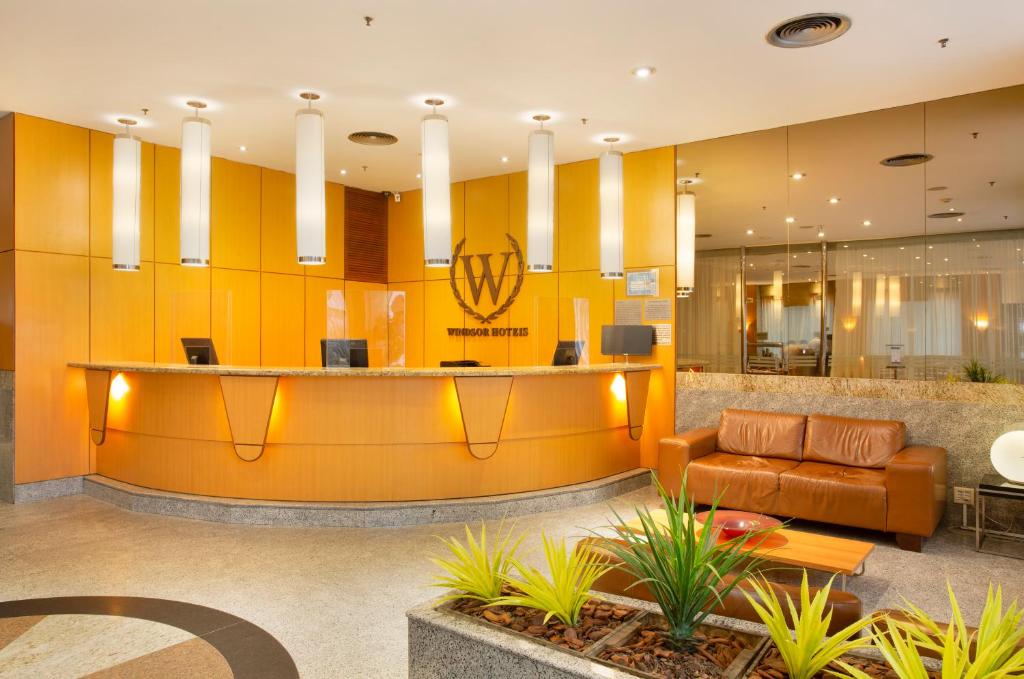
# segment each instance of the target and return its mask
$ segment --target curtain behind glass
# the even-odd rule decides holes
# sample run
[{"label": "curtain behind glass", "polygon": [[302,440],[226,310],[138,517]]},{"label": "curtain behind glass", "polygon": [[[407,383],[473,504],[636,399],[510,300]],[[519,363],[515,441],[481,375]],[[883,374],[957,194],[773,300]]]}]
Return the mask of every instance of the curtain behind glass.
[{"label": "curtain behind glass", "polygon": [[695,289],[690,298],[678,300],[678,315],[680,322],[678,337],[678,364],[683,365],[702,365],[705,371],[714,372],[739,373],[741,368],[740,339],[742,292],[739,286],[741,262],[739,250],[703,251],[697,253],[695,263]]}]

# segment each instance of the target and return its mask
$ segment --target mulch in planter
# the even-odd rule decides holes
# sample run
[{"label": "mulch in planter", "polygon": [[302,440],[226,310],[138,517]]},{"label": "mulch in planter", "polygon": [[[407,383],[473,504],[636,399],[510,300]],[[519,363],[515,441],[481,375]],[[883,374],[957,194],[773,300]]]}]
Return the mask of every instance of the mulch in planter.
[{"label": "mulch in planter", "polygon": [[478,601],[470,599],[460,599],[453,602],[452,610],[490,623],[496,626],[524,634],[576,652],[585,653],[592,645],[608,636],[623,623],[642,613],[638,609],[593,599],[583,606],[579,626],[568,627],[552,616],[545,624],[543,612],[531,608],[507,606],[486,606]]},{"label": "mulch in planter", "polygon": [[[776,647],[773,645],[767,649],[765,653],[757,664],[748,675],[748,679],[789,679],[789,675],[785,665]],[[870,676],[880,679],[898,679],[898,675],[883,661],[868,658],[846,655],[841,659],[848,664],[861,670]],[[942,673],[938,671],[929,671],[928,676],[934,679],[940,679]],[[839,665],[833,664],[828,667],[837,672],[847,674]],[[814,676],[818,678],[830,678],[834,676],[823,671]]]},{"label": "mulch in planter", "polygon": [[726,671],[743,650],[754,647],[758,640],[743,634],[712,626],[701,626],[687,647],[678,648],[672,644],[663,619],[656,619],[650,623],[643,624],[623,643],[615,645],[610,644],[597,655],[601,659],[633,670],[660,677],[672,678],[715,679],[726,676]]}]

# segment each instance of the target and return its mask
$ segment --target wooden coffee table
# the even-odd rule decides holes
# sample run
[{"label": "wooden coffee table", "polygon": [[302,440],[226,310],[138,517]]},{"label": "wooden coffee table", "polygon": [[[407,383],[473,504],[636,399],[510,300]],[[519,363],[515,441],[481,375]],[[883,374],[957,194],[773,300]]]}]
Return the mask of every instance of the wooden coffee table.
[{"label": "wooden coffee table", "polygon": [[[751,544],[750,553],[773,563],[800,567],[840,575],[841,587],[845,591],[847,576],[862,575],[865,570],[867,557],[875,547],[874,543],[830,536],[785,528],[781,528],[773,533],[772,538],[760,544]],[[652,517],[658,525],[666,524],[664,509],[651,510]],[[626,527],[636,532],[642,532],[641,522],[638,518],[626,523]]]}]

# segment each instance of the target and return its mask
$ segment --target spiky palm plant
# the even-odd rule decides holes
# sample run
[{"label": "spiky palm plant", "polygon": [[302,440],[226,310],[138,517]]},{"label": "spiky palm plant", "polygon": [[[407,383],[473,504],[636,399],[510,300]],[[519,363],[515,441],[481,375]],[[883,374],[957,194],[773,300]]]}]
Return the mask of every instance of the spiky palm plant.
[{"label": "spiky palm plant", "polygon": [[486,526],[481,520],[479,540],[475,538],[468,525],[465,526],[465,544],[454,538],[438,538],[451,554],[450,558],[432,557],[431,561],[446,573],[436,577],[432,585],[457,591],[446,596],[441,601],[467,598],[489,603],[501,596],[504,577],[511,568],[511,562],[524,536],[512,539],[512,526],[506,530],[503,522],[497,527],[495,544],[489,548]]}]

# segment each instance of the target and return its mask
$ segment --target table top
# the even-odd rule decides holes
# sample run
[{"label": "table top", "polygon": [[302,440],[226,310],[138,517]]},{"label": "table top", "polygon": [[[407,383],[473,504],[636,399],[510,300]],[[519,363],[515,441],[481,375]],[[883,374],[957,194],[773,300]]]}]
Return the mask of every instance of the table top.
[{"label": "table top", "polygon": [[[876,547],[870,542],[841,538],[785,528],[781,528],[773,533],[772,538],[759,545],[753,545],[749,551],[753,554],[775,563],[801,567],[833,573],[851,575],[859,571],[867,557]],[[650,511],[655,522],[662,525],[666,523],[665,511],[660,509]],[[639,518],[627,523],[627,527],[636,531],[642,530]],[[784,537],[786,541],[774,539]]]},{"label": "table top", "polygon": [[1024,500],[1024,484],[1020,484],[1012,482],[997,474],[986,474],[978,485],[978,491],[983,494],[990,495],[997,495],[1005,497],[1018,497]]}]

